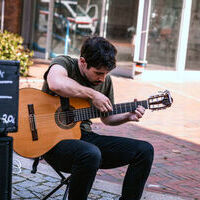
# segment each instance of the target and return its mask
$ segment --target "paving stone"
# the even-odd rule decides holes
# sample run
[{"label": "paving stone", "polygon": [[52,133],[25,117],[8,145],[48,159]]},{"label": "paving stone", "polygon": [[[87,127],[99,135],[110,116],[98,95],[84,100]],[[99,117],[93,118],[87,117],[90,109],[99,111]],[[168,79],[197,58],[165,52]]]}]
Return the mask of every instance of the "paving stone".
[{"label": "paving stone", "polygon": [[[43,193],[40,192],[40,193],[33,191],[32,190],[32,194],[34,195],[34,198],[41,199],[46,195],[42,194],[46,191],[43,191]],[[47,193],[48,193],[48,192],[47,191]]]},{"label": "paving stone", "polygon": [[[37,183],[41,183],[41,180],[43,180],[43,177],[41,176],[37,176],[39,177],[35,176],[33,177],[29,180],[36,182]],[[46,181],[45,179],[44,181]]]},{"label": "paving stone", "polygon": [[102,192],[101,196],[103,196],[104,198],[104,196],[108,198],[112,198],[111,199],[115,197],[116,195],[110,193],[104,192]]},{"label": "paving stone", "polygon": [[12,199],[20,199],[20,196],[19,196],[12,192]]},{"label": "paving stone", "polygon": [[30,187],[29,190],[39,193],[50,190],[51,188],[43,184],[39,185],[35,186],[37,187]]},{"label": "paving stone", "polygon": [[33,198],[34,196],[31,192],[25,189],[24,189],[20,191],[16,191],[15,194],[19,196],[19,197],[23,199],[28,198]]},{"label": "paving stone", "polygon": [[19,186],[25,188],[33,187],[34,186],[38,185],[38,183],[28,180],[21,182],[15,184],[15,186]]},{"label": "paving stone", "polygon": [[18,182],[21,182],[27,180],[23,177],[17,176],[13,176],[12,179],[12,183],[14,184]]},{"label": "paving stone", "polygon": [[104,192],[100,190],[91,189],[91,191],[93,194],[100,195]]},{"label": "paving stone", "polygon": [[59,179],[52,177],[48,176],[44,176],[43,179],[47,181],[55,183],[53,182],[59,182]]},{"label": "paving stone", "polygon": [[58,184],[59,183],[46,182],[43,183],[43,184],[52,188],[56,187]]},{"label": "paving stone", "polygon": [[[31,200],[38,200],[38,198],[31,198]],[[26,199],[23,200],[30,200],[30,198]]]},{"label": "paving stone", "polygon": [[89,198],[95,199],[99,199],[101,196],[97,194],[95,194],[91,192],[89,195]]},{"label": "paving stone", "polygon": [[113,200],[113,198],[105,196],[106,197],[102,197],[98,200]]}]

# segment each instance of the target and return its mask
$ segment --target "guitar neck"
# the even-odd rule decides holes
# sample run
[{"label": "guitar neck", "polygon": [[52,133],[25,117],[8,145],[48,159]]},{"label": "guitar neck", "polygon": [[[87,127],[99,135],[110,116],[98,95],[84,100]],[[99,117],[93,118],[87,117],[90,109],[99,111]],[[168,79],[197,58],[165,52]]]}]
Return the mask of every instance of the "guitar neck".
[{"label": "guitar neck", "polygon": [[100,112],[97,108],[93,107],[79,109],[73,110],[74,117],[74,121],[82,121],[94,118],[105,117],[112,115],[124,113],[129,112],[133,112],[138,106],[139,105],[143,106],[146,110],[147,109],[149,108],[147,100],[143,101],[129,102],[128,103],[114,104],[113,106],[113,110],[109,112]]}]

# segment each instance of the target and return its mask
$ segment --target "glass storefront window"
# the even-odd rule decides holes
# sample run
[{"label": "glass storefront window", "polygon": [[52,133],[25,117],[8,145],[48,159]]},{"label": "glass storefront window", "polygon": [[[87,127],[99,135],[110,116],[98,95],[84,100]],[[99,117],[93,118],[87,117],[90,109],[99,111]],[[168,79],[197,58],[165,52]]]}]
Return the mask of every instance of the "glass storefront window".
[{"label": "glass storefront window", "polygon": [[54,16],[54,28],[53,30],[54,34],[52,46],[52,50],[56,55],[60,54],[64,54],[69,55],[75,57],[79,56],[82,43],[86,36],[99,34],[99,23],[101,11],[101,2],[97,0],[91,0],[88,4],[88,0],[77,0],[75,1],[62,0],[55,2],[55,12],[58,17]]},{"label": "glass storefront window", "polygon": [[[52,33],[51,50],[50,57],[54,57],[61,54],[69,55],[74,56],[79,56],[80,52],[80,47],[84,38],[87,36],[92,35],[99,35],[100,24],[101,16],[102,2],[98,0],[89,0],[91,1],[83,0],[55,0],[54,7],[53,26]],[[39,57],[44,57],[45,50],[46,46],[47,33],[49,10],[49,6],[50,0],[37,0],[36,5],[36,14],[34,36],[33,48],[37,53],[37,55],[42,55]]]},{"label": "glass storefront window", "polygon": [[[54,57],[61,54],[69,55],[74,57],[79,56],[82,43],[86,36],[93,35],[103,35],[113,43],[114,43],[118,50],[118,61],[126,62],[126,67],[128,61],[132,68],[133,54],[133,48],[134,46],[133,41],[136,30],[137,16],[138,4],[139,0],[135,1],[129,0],[124,1],[122,0],[108,0],[104,1],[96,0],[55,0],[54,7],[53,26],[51,50],[50,56]],[[50,0],[37,0],[36,7],[36,13],[33,49],[37,52],[41,52],[44,54],[46,46],[49,5]],[[105,10],[101,10],[109,5],[107,13]],[[107,14],[107,15],[104,19],[101,17]]]},{"label": "glass storefront window", "polygon": [[[134,41],[137,25],[137,17],[139,0],[134,1],[132,0],[74,0],[55,0],[53,22],[53,28],[50,57],[54,57],[61,54],[64,54],[76,57],[80,56],[80,48],[85,37],[91,35],[103,35],[113,43],[117,47],[118,53],[117,57],[118,65],[123,68],[132,68],[134,48]],[[146,59],[148,63],[146,69],[175,70],[175,66],[179,32],[181,19],[181,15],[183,0],[152,0],[148,40],[147,54]],[[200,47],[200,1],[196,0],[192,0],[192,7],[190,29],[187,52],[186,69],[199,70],[200,68],[200,59],[199,55]],[[36,56],[44,58],[46,48],[46,44],[49,12],[49,4],[50,0],[36,0],[35,3],[36,7],[34,33],[33,42],[32,46]]]},{"label": "glass storefront window", "polygon": [[188,44],[187,53],[186,65],[186,69],[191,70],[200,70],[200,31],[200,1],[198,0],[193,0],[192,3],[192,7],[190,24],[190,28]]},{"label": "glass storefront window", "polygon": [[123,68],[132,68],[133,59],[134,45],[134,37],[136,32],[138,7],[139,1],[127,0],[126,1],[122,0],[109,0],[109,6],[107,23],[106,36],[117,48],[118,52],[117,57],[118,62],[118,66],[120,66]]},{"label": "glass storefront window", "polygon": [[148,45],[147,52],[147,60],[148,62],[147,69],[156,69],[175,70],[176,52],[178,41],[179,32],[181,17],[182,6],[183,0],[152,0],[152,5],[150,18],[149,35]]},{"label": "glass storefront window", "polygon": [[37,0],[36,3],[36,9],[35,20],[35,24],[34,37],[32,47],[35,52],[35,55],[38,57],[44,58],[44,56],[46,45],[47,28],[48,24],[48,14],[49,4],[49,0]]},{"label": "glass storefront window", "polygon": [[75,20],[76,20],[77,12],[76,14],[77,6],[77,1],[78,0],[74,1],[58,0],[60,1],[55,1],[54,8],[54,13],[53,24],[53,30],[52,47],[52,51],[54,54],[54,56],[61,54],[65,54],[67,55],[73,52],[74,47],[73,49],[74,44],[73,41],[76,29]]}]

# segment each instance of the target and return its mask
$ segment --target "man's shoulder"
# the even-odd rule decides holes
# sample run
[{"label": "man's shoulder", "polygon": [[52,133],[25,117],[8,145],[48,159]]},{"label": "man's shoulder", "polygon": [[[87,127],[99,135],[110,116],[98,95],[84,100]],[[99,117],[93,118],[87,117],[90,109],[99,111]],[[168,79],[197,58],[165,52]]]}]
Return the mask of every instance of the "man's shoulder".
[{"label": "man's shoulder", "polygon": [[50,67],[57,64],[62,66],[63,67],[69,72],[76,68],[78,63],[78,59],[70,57],[71,56],[64,55],[60,55],[56,57],[52,60],[52,61],[49,68],[52,68]]},{"label": "man's shoulder", "polygon": [[72,62],[73,63],[77,61],[77,59],[75,58],[69,57],[71,56],[64,55],[60,55],[56,57],[51,61],[53,62],[62,61],[67,62],[65,63]]}]

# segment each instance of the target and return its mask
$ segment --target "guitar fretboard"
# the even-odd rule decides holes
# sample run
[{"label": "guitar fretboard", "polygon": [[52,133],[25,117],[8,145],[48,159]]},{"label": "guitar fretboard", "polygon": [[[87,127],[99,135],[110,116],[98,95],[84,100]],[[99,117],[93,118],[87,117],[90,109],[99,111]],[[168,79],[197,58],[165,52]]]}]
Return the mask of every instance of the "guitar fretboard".
[{"label": "guitar fretboard", "polygon": [[97,108],[93,107],[79,109],[73,110],[74,117],[74,121],[76,122],[78,121],[82,121],[94,118],[102,117],[106,117],[112,115],[124,113],[129,112],[133,112],[138,106],[139,105],[143,106],[146,109],[148,109],[148,102],[145,100],[146,101],[128,102],[129,103],[115,104],[113,106],[113,110],[109,112],[100,112]]}]

